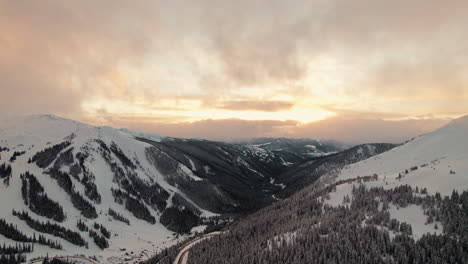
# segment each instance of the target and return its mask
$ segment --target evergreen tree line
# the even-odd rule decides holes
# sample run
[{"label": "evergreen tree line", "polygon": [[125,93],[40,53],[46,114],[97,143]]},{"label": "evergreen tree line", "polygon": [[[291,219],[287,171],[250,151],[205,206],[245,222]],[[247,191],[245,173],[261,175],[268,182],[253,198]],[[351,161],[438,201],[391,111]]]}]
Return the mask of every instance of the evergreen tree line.
[{"label": "evergreen tree line", "polygon": [[69,174],[61,171],[55,168],[50,168],[47,172],[52,178],[56,180],[58,184],[71,198],[72,203],[75,208],[80,211],[83,216],[89,219],[94,219],[98,217],[95,207],[88,201],[79,193],[75,191],[75,188]]},{"label": "evergreen tree line", "polygon": [[154,256],[151,258],[141,263],[142,264],[173,264],[175,260],[176,257],[181,249],[188,243],[190,239],[186,239],[186,240],[179,242],[176,244],[170,247],[166,248],[163,249]]},{"label": "evergreen tree line", "polygon": [[103,236],[108,239],[110,239],[111,235],[111,232],[104,227],[103,225],[96,222],[95,222],[93,226],[95,230],[100,231]]},{"label": "evergreen tree line", "polygon": [[108,214],[114,218],[112,219],[128,224],[126,225],[130,225],[130,223],[129,219],[123,216],[119,213],[110,208],[109,207]]},{"label": "evergreen tree line", "polygon": [[117,145],[113,142],[110,148],[110,150],[121,162],[124,166],[129,167],[133,169],[136,169],[136,165],[129,159]]},{"label": "evergreen tree line", "polygon": [[439,221],[443,228],[443,232],[451,237],[468,245],[468,191],[463,191],[461,194],[454,189],[451,195],[442,197],[437,191],[434,195],[427,195],[427,188],[412,187],[408,185],[402,185],[392,189],[386,190],[381,187],[377,188],[375,187],[368,189],[361,186],[357,188],[353,188],[354,200],[362,196],[366,197],[369,196],[380,199],[383,204],[383,209],[387,209],[390,202],[400,207],[405,207],[411,204],[419,205],[424,209],[424,213],[427,217],[426,224],[431,224]]},{"label": "evergreen tree line", "polygon": [[17,227],[12,224],[7,223],[4,219],[0,219],[0,234],[1,234],[7,238],[11,239],[18,242],[33,243],[37,243],[42,245],[46,245],[52,248],[57,249],[62,249],[61,243],[47,239],[42,235],[39,235],[37,239],[35,234],[34,232],[33,237],[29,237],[17,229]]},{"label": "evergreen tree line", "polygon": [[16,254],[10,255],[4,254],[6,255],[0,254],[0,263],[3,264],[18,264],[26,262],[26,256],[22,254]]},{"label": "evergreen tree line", "polygon": [[59,237],[75,245],[83,247],[84,245],[86,248],[87,244],[86,241],[82,238],[80,234],[65,228],[57,224],[49,222],[50,221],[44,222],[38,221],[31,218],[27,212],[23,211],[22,213],[13,210],[13,215],[17,216],[21,220],[25,221],[28,226],[37,231],[42,233],[46,233],[54,236]]},{"label": "evergreen tree line", "polygon": [[206,226],[205,230],[201,233],[206,234],[214,232],[220,231],[232,220],[227,216],[211,216],[213,217],[203,218],[202,220],[202,224]]},{"label": "evergreen tree line", "polygon": [[390,213],[387,211],[382,211],[375,213],[372,217],[366,220],[366,224],[373,225],[378,225],[384,227],[385,227],[389,230],[396,232],[400,232],[408,235],[412,235],[413,234],[411,225],[408,224],[404,222],[402,223],[395,219],[391,219],[390,217]]},{"label": "evergreen tree line", "polygon": [[[166,207],[167,203],[166,201],[170,195],[167,191],[155,182],[151,183],[143,180],[137,176],[135,172],[136,166],[123,152],[115,143],[109,148],[103,141],[99,141],[102,156],[109,166],[114,175],[113,181],[117,183],[121,189],[126,191],[130,196],[134,197],[138,200],[143,201],[154,209],[162,212]],[[115,162],[111,155],[114,154],[124,167],[124,169]]]},{"label": "evergreen tree line", "polygon": [[136,198],[145,202],[149,205],[155,210],[162,212],[166,209],[167,204],[166,200],[170,197],[170,194],[156,182],[150,183],[141,179],[136,173],[131,171],[127,171],[127,177],[119,183],[120,187]]},{"label": "evergreen tree line", "polygon": [[17,254],[28,253],[33,252],[34,248],[33,244],[29,244],[25,243],[19,244],[18,243],[14,246],[8,246],[4,244],[1,246],[0,247],[0,255],[10,255]]},{"label": "evergreen tree line", "polygon": [[1,166],[0,164],[0,179],[3,179],[3,183],[7,186],[9,186],[11,177],[12,177],[12,169],[10,165],[6,164],[2,164]]},{"label": "evergreen tree line", "polygon": [[93,240],[97,246],[101,249],[105,249],[109,247],[108,241],[107,240],[104,236],[100,235],[96,232],[95,231],[90,229],[89,231],[89,235]]},{"label": "evergreen tree line", "polygon": [[198,226],[201,222],[199,217],[190,210],[186,208],[182,207],[176,207],[172,206],[167,208],[160,217],[160,223],[164,225],[168,229],[177,233],[182,234],[189,233],[193,227]]},{"label": "evergreen tree line", "polygon": [[127,193],[117,189],[112,188],[111,190],[114,197],[115,202],[120,204],[124,204],[126,209],[130,211],[136,218],[146,221],[152,224],[156,224],[156,219],[152,216],[150,212],[143,202],[141,202],[138,200],[132,197]]},{"label": "evergreen tree line", "polygon": [[63,166],[69,166],[74,163],[73,151],[74,149],[75,148],[71,147],[67,149],[67,150],[60,153],[54,163],[54,168],[59,169]]},{"label": "evergreen tree line", "polygon": [[77,227],[80,231],[84,232],[88,232],[89,229],[85,223],[80,219],[79,219],[77,223]]},{"label": "evergreen tree line", "polygon": [[8,147],[4,147],[0,146],[0,152],[7,151],[9,151],[9,148]]},{"label": "evergreen tree line", "polygon": [[13,163],[16,159],[17,157],[22,155],[26,153],[26,151],[15,151],[12,156],[11,155],[10,162],[12,162]]},{"label": "evergreen tree line", "polygon": [[66,217],[62,207],[58,202],[51,200],[45,192],[43,187],[34,175],[28,172],[23,173],[25,174],[21,174],[22,186],[21,191],[24,202],[28,206],[31,211],[37,214],[59,222],[63,222]]},{"label": "evergreen tree line", "polygon": [[428,223],[432,223],[433,220],[442,222],[443,232],[451,235],[453,238],[458,240],[468,246],[468,191],[463,191],[460,195],[455,189],[450,196],[446,196],[442,199],[438,194],[431,201],[435,202],[426,207],[425,212],[428,218],[427,219]]},{"label": "evergreen tree line", "polygon": [[[60,171],[61,167],[65,165],[70,167],[70,174],[79,182],[85,187],[85,194],[90,200],[95,202],[99,204],[101,201],[101,195],[97,192],[97,187],[94,182],[95,176],[85,168],[84,164],[84,160],[86,157],[81,152],[77,153],[77,157],[80,161],[80,164],[78,165],[74,163],[73,151],[73,147],[61,153],[55,162],[53,168],[58,171]],[[83,171],[83,176],[80,180],[79,174]]]},{"label": "evergreen tree line", "polygon": [[47,257],[43,260],[42,264],[70,264],[73,262],[66,260],[55,257],[51,259],[48,257]]},{"label": "evergreen tree line", "polygon": [[[284,233],[293,232],[303,226],[307,226],[319,223],[316,221],[310,221],[310,217],[316,217],[322,213],[322,205],[319,201],[319,199],[335,189],[338,185],[355,182],[368,181],[376,178],[373,176],[366,176],[351,179],[341,180],[324,187],[323,184],[318,181],[314,183],[287,199],[281,201],[263,209],[252,215],[250,215],[240,221],[235,222],[237,225],[241,223],[247,225],[255,223],[255,229],[248,232],[252,235],[255,233],[261,233],[268,237],[272,235],[270,231],[275,230],[275,236],[280,232]],[[147,264],[167,264],[172,263],[179,252],[189,240],[179,243],[164,250],[154,256],[145,262]],[[218,220],[215,222],[220,226],[226,226]],[[224,229],[231,230],[229,223]],[[261,219],[257,215],[262,215]],[[216,231],[220,230],[217,227]],[[222,262],[225,263],[232,263],[230,262]]]},{"label": "evergreen tree line", "polygon": [[82,168],[83,173],[83,177],[81,180],[81,182],[85,188],[85,195],[91,200],[99,204],[101,203],[101,196],[98,191],[97,188],[96,184],[94,183],[95,179],[95,176],[85,168]]},{"label": "evergreen tree line", "polygon": [[71,142],[67,141],[61,143],[45,149],[36,153],[32,158],[28,160],[28,163],[36,163],[37,166],[41,168],[45,168],[49,166],[57,157],[57,156],[60,152],[66,148],[71,145]]},{"label": "evergreen tree line", "polygon": [[0,165],[0,178],[4,178],[11,177],[12,173],[12,169],[10,165],[3,163],[4,164]]},{"label": "evergreen tree line", "polygon": [[[407,185],[387,190],[380,188],[367,188],[362,185],[353,189],[349,202],[336,207],[325,204],[323,189],[306,188],[290,198],[274,204],[227,227],[227,232],[196,244],[191,248],[188,260],[188,264],[231,263],[255,264],[298,263],[374,263],[378,264],[415,263],[455,263],[468,263],[468,248],[463,235],[468,233],[466,210],[468,203],[466,192],[442,198],[440,194],[432,195],[416,195],[416,190]],[[426,234],[416,241],[409,235],[413,232],[409,224],[390,219],[387,212],[389,203],[402,207],[417,203],[427,210],[431,208],[440,213],[439,217],[444,229],[443,235]],[[454,227],[457,233],[444,226]],[[383,204],[381,209],[379,203]]]}]

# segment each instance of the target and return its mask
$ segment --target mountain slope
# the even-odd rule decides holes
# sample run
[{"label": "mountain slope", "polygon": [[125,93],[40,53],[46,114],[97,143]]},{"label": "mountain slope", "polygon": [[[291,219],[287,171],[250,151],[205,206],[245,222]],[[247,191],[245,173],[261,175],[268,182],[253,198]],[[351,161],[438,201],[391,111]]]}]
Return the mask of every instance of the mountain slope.
[{"label": "mountain slope", "polygon": [[364,144],[343,151],[338,153],[312,159],[293,166],[285,172],[278,176],[277,180],[283,182],[286,187],[275,196],[280,197],[287,197],[304,187],[312,183],[324,175],[328,174],[329,175],[335,173],[345,166],[359,161],[368,159],[368,158],[387,151],[397,146],[393,144],[378,143],[380,144]]},{"label": "mountain slope", "polygon": [[[186,193],[214,212],[221,213],[251,212],[275,201],[271,196],[282,188],[274,180],[280,172],[288,168],[282,161],[280,157],[271,152],[246,146],[202,140],[178,139],[170,139],[159,142],[147,142],[165,153],[173,159],[191,169],[192,173],[212,184],[217,192],[226,194],[223,201],[214,201],[213,191],[204,190],[208,185],[198,185],[197,182],[186,185],[178,184]],[[160,170],[170,174],[170,170],[166,169],[168,161],[163,161]],[[210,201],[202,201],[201,196],[210,196],[205,198]]]},{"label": "mountain slope", "polygon": [[[131,137],[110,128],[99,128],[51,116],[32,116],[28,117],[2,120],[0,132],[0,164],[11,167],[12,174],[0,176],[4,182],[0,184],[0,218],[17,225],[19,230],[29,235],[42,233],[45,238],[60,242],[64,250],[54,250],[44,245],[36,245],[32,256],[44,254],[43,252],[64,254],[64,252],[94,254],[102,251],[87,233],[78,231],[77,222],[82,219],[90,229],[96,222],[106,227],[112,234],[110,251],[117,251],[121,247],[145,247],[146,241],[153,241],[156,245],[164,242],[173,234],[158,221],[152,223],[127,211],[125,203],[120,204],[116,202],[111,190],[121,188],[123,180],[118,180],[110,165],[137,180],[145,181],[148,187],[155,181],[170,194],[177,193],[177,189],[165,182],[163,176],[155,170],[149,170],[152,166],[145,158],[146,144],[135,140]],[[32,190],[31,180],[26,186],[20,176],[28,172],[32,174],[42,187],[49,200],[59,204],[66,216],[65,220],[56,222],[45,215],[35,214],[33,208],[41,205],[34,205],[31,199],[28,204],[22,192],[23,185]],[[44,223],[48,221],[78,233],[85,241],[88,248],[76,245],[58,237],[36,230],[12,214],[12,210],[28,212],[33,219]],[[127,170],[127,166],[113,153],[108,155],[112,157],[110,162],[106,161],[105,153],[102,149],[105,144],[109,148],[115,145],[115,151],[121,151],[133,161],[138,160],[133,170]],[[161,215],[161,211],[142,201],[137,203],[157,221]],[[130,221],[130,225],[115,220],[108,213],[110,208]],[[84,218],[83,204],[88,204],[89,216]],[[73,192],[63,183],[72,182]],[[13,242],[1,235],[2,241]],[[31,191],[27,196],[31,198]],[[33,162],[34,157],[38,158]]]},{"label": "mountain slope", "polygon": [[[174,232],[187,233],[191,228],[205,223],[205,218],[220,215],[236,215],[255,211],[275,201],[274,195],[285,186],[275,178],[292,166],[274,152],[253,146],[198,140],[187,140],[167,138],[125,130],[118,130],[108,127],[96,127],[53,116],[25,116],[0,120],[0,216],[5,222],[0,223],[0,240],[12,246],[17,242],[29,243],[41,237],[30,257],[45,254],[84,253],[104,256],[121,255],[120,248],[156,250],[158,246],[170,241]],[[13,222],[17,227],[10,226]]]},{"label": "mountain slope", "polygon": [[[232,144],[202,140],[166,138],[124,130],[118,130],[108,127],[96,127],[53,116],[29,116],[0,120],[0,240],[13,247],[16,242],[24,242],[26,246],[35,241],[35,250],[29,256],[82,253],[88,255],[100,255],[103,261],[111,257],[131,258],[136,256],[125,256],[126,251],[143,251],[148,255],[166,243],[172,243],[175,233],[188,233],[194,227],[207,224],[209,216],[238,216],[256,211],[276,201],[279,194],[283,198],[304,187],[296,182],[311,182],[327,171],[317,171],[314,175],[286,173],[294,168],[294,164],[284,159],[289,153],[242,144]],[[320,164],[329,169],[360,160],[378,151],[350,159],[351,155],[324,157]]]},{"label": "mountain slope", "polygon": [[332,141],[322,141],[310,139],[275,138],[257,138],[246,142],[241,142],[241,144],[247,145],[255,147],[274,152],[281,156],[286,162],[296,163],[297,162],[312,159],[310,158],[325,156],[345,150],[348,146]]},{"label": "mountain slope", "polygon": [[142,138],[153,141],[158,142],[166,138],[155,134],[145,133],[134,131],[124,128],[123,128],[119,130],[121,131],[128,134],[138,138]]},{"label": "mountain slope", "polygon": [[234,263],[371,263],[468,263],[468,173],[468,140],[468,117],[463,117],[442,128],[368,159],[346,166],[341,170],[333,170],[294,195],[265,208],[227,227],[222,235],[201,242],[191,248],[188,260],[188,264]]},{"label": "mountain slope", "polygon": [[453,121],[447,125],[433,132],[418,137],[401,146],[367,160],[351,165],[339,174],[338,179],[345,179],[359,176],[372,175],[376,173],[382,178],[386,178],[389,185],[408,184],[415,186],[422,186],[433,192],[440,192],[444,194],[450,194],[453,189],[460,190],[468,189],[468,116],[466,116]]}]

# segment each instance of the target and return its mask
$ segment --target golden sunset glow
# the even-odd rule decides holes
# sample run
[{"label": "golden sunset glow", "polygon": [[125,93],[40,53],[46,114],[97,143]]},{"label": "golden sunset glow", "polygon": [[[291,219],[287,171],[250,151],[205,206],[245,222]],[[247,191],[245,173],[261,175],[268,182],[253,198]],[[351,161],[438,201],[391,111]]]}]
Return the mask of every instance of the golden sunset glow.
[{"label": "golden sunset glow", "polygon": [[[375,121],[393,125],[395,131],[387,129],[381,133],[399,133],[397,123],[412,128],[399,136],[398,140],[424,132],[468,112],[468,35],[464,25],[468,24],[467,1],[403,1],[340,0],[324,1],[181,1],[75,1],[64,4],[58,0],[29,2],[0,0],[0,86],[3,102],[0,107],[2,114],[51,113],[95,124],[138,129],[147,132],[187,137],[240,138],[255,136],[283,136],[328,138],[333,132],[309,128],[342,120]],[[219,128],[232,126],[246,131],[233,136]],[[220,126],[206,127],[220,132],[206,131],[199,127],[215,123]],[[343,132],[337,138],[348,136],[344,127],[336,127]]]}]

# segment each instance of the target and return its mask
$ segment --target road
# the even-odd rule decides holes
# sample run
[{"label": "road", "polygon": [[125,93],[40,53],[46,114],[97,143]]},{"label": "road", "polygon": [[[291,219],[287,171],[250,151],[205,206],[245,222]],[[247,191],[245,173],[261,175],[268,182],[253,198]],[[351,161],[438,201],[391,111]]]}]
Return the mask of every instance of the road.
[{"label": "road", "polygon": [[196,244],[204,240],[217,235],[221,234],[221,232],[211,232],[213,233],[206,234],[200,237],[195,239],[190,242],[184,247],[180,250],[173,263],[174,264],[186,264],[187,262],[189,250],[192,247]]},{"label": "road", "polygon": [[[191,241],[185,246],[181,249],[176,257],[175,261],[172,263],[177,264],[186,264],[188,257],[189,249],[195,245],[196,244],[204,240],[217,235],[221,234],[223,232],[211,232],[213,233],[206,234]],[[86,264],[98,264],[100,263],[92,259],[80,256],[61,256],[55,258],[66,260],[66,259],[71,260],[77,260],[81,261]],[[28,264],[41,264],[44,259],[35,259],[30,261],[29,260]]]},{"label": "road", "polygon": [[[95,261],[95,260],[84,257],[78,256],[63,256],[59,257],[56,257],[56,258],[64,260],[77,260],[84,261],[84,263],[89,264],[99,264],[99,262]],[[42,263],[44,259],[36,259],[34,260],[29,262],[29,264],[37,264]]]}]

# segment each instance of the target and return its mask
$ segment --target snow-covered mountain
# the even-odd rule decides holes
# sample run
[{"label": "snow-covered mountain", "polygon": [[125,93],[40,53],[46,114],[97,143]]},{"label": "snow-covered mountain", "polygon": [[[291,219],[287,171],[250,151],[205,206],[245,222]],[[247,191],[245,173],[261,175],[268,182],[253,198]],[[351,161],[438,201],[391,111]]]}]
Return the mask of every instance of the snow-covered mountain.
[{"label": "snow-covered mountain", "polygon": [[[347,166],[327,180],[333,182],[344,181],[358,177],[377,175],[377,180],[363,183],[367,187],[381,187],[385,189],[390,189],[408,185],[414,188],[423,189],[432,195],[451,196],[453,191],[462,192],[468,190],[468,116],[464,116],[451,122],[447,125],[430,133],[419,136],[396,148],[362,161]],[[400,221],[410,223],[413,227],[413,237],[419,238],[426,233],[441,233],[441,223],[435,222],[427,225],[427,210],[421,205],[412,205],[405,208],[398,208],[398,206],[390,206],[390,215]],[[330,205],[342,205],[345,197],[351,195],[354,184],[338,185],[335,192],[330,193]]]},{"label": "snow-covered mountain", "polygon": [[392,186],[404,184],[408,184],[414,186],[426,187],[430,192],[439,192],[442,194],[449,194],[454,190],[464,190],[468,189],[468,116],[464,116],[433,132],[417,137],[406,143],[389,151],[373,157],[367,160],[356,163],[349,166],[340,172],[337,178],[339,180],[361,176],[377,174],[381,180],[386,182],[385,186]]},{"label": "snow-covered mountain", "polygon": [[[272,152],[246,146],[198,140],[169,140],[151,135],[105,127],[96,127],[53,116],[25,116],[0,120],[0,218],[17,226],[18,230],[29,236],[43,234],[45,239],[59,242],[64,250],[55,250],[46,245],[36,246],[33,256],[46,252],[50,254],[67,252],[105,255],[120,252],[121,248],[155,249],[170,240],[174,232],[183,233],[190,231],[192,227],[204,224],[204,218],[226,213],[248,212],[262,207],[274,201],[272,194],[282,188],[273,178],[276,172],[288,167]],[[112,234],[105,243],[101,243],[101,249],[109,246],[103,253],[88,231],[79,231],[78,222],[102,236],[99,227],[95,231],[92,226],[102,226]],[[47,220],[77,234],[54,234],[46,224]],[[12,244],[23,240],[12,236],[8,238],[0,233],[0,241]],[[13,210],[29,214],[22,217],[13,215]],[[43,223],[42,227],[34,226],[34,223]],[[80,237],[76,242],[70,236]]]},{"label": "snow-covered mountain", "polygon": [[[290,156],[291,150],[283,152],[279,149],[271,150],[249,144],[233,144],[203,140],[167,138],[123,129],[119,130],[109,127],[97,127],[49,115],[37,115],[0,119],[0,242],[5,242],[7,246],[22,242],[36,242],[34,252],[27,256],[76,254],[99,255],[105,259],[112,256],[125,255],[129,251],[149,253],[170,242],[176,233],[188,233],[194,227],[206,224],[208,217],[250,213],[277,201],[275,195],[287,187],[278,177],[294,167],[294,161],[284,159]],[[288,189],[291,193],[303,187],[291,185]]]},{"label": "snow-covered mountain", "polygon": [[[256,144],[235,144],[203,140],[168,138],[126,130],[120,130],[109,127],[97,127],[49,115],[38,115],[1,119],[0,124],[0,243],[5,242],[8,247],[20,242],[30,245],[34,241],[34,252],[28,254],[28,258],[43,255],[67,255],[80,254],[101,256],[101,260],[118,262],[125,258],[136,260],[143,257],[135,254],[149,255],[162,247],[175,242],[175,234],[186,234],[193,228],[205,225],[211,221],[210,217],[244,215],[258,210],[287,197],[330,172],[388,150],[395,146],[386,144],[372,144],[360,146],[338,153],[320,157],[313,157],[298,150],[299,155],[293,152],[305,142],[287,143],[282,139],[276,142],[288,147],[283,150]],[[317,142],[322,146],[322,153],[339,151],[340,147]]]},{"label": "snow-covered mountain", "polygon": [[123,128],[119,130],[135,137],[147,139],[152,141],[159,142],[165,138],[165,137],[159,135],[148,133],[139,132],[131,130],[124,128]]},{"label": "snow-covered mountain", "polygon": [[[0,194],[0,218],[15,225],[23,233],[29,237],[42,235],[47,239],[60,242],[62,250],[53,249],[49,246],[36,244],[33,252],[30,257],[48,254],[66,254],[107,255],[120,254],[120,248],[135,249],[142,247],[152,251],[166,242],[173,232],[167,229],[160,221],[165,209],[176,205],[167,197],[184,196],[177,188],[169,184],[163,175],[156,170],[152,160],[147,158],[148,144],[136,140],[130,135],[108,127],[96,127],[52,116],[29,116],[3,119],[0,123],[0,169],[1,173]],[[45,232],[12,214],[13,210],[28,213],[32,219],[44,223],[49,221],[75,233],[85,241],[86,245],[55,235]],[[103,226],[112,234],[108,240],[109,248],[103,253],[86,231],[78,231],[77,222],[82,220],[90,231],[95,223]],[[146,199],[142,197],[141,189],[131,193],[131,186],[142,185],[149,190],[160,191],[159,195]],[[12,246],[23,240],[13,237],[7,238],[4,234],[0,234],[0,241]],[[118,221],[108,213],[111,209],[130,223]],[[122,190],[126,193],[118,200],[112,190]],[[190,174],[181,172],[181,178],[187,181],[193,180]],[[213,213],[195,206],[203,216],[213,215]],[[32,175],[33,179],[22,179],[27,171]],[[23,188],[31,190],[38,185],[40,190],[22,192]],[[132,211],[127,208],[136,204],[140,208]],[[72,184],[72,188],[67,187],[67,182]],[[38,200],[42,204],[35,203],[34,199]]]},{"label": "snow-covered mountain", "polygon": [[[222,234],[199,243],[190,248],[189,263],[255,263],[264,264],[299,263],[468,263],[468,162],[468,116],[464,116],[433,132],[418,137],[390,150],[357,162],[340,167],[331,168],[316,180],[291,196],[242,219],[228,226]],[[357,147],[335,155],[344,157],[375,152],[375,145]],[[317,159],[297,166],[285,174],[313,173]],[[284,180],[284,184],[290,186],[291,182]],[[160,255],[152,260],[162,259]],[[150,260],[149,264],[158,263]],[[177,248],[171,252],[178,252]]]}]

